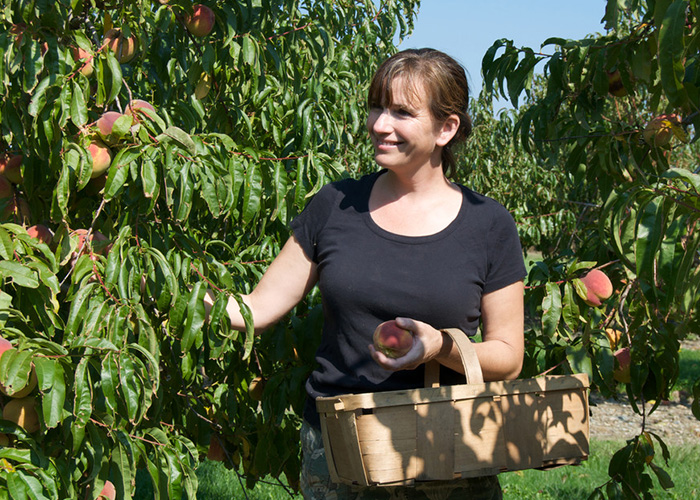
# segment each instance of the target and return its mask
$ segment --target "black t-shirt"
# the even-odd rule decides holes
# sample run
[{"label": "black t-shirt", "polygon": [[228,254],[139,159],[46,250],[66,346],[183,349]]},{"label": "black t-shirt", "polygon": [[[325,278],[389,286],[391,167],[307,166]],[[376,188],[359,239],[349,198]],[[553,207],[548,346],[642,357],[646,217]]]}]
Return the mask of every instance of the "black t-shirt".
[{"label": "black t-shirt", "polygon": [[[324,316],[322,339],[316,355],[318,365],[305,384],[310,397],[416,388],[423,386],[423,368],[394,372],[383,369],[371,357],[368,349],[375,328],[382,322],[402,316],[425,322],[438,329],[457,327],[472,337],[479,326],[481,296],[522,279],[526,273],[515,223],[506,209],[495,201],[461,186],[463,201],[458,215],[446,228],[432,235],[415,237],[399,235],[384,230],[371,219],[368,203],[372,185],[384,171],[365,176],[358,180],[348,179],[325,185],[309,202],[301,214],[292,221],[291,228],[306,254],[317,266]],[[441,384],[464,383],[464,376],[442,367]],[[310,400],[304,415],[311,424],[319,425],[314,403]]]}]

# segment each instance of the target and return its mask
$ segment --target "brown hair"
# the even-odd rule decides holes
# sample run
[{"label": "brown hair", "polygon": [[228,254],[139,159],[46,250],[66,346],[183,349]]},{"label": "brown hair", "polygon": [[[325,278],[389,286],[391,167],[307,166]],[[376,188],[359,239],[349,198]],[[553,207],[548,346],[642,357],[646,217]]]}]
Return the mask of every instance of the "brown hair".
[{"label": "brown hair", "polygon": [[469,95],[468,82],[464,68],[455,59],[436,49],[424,48],[422,49],[410,49],[399,52],[382,63],[376,72],[369,87],[368,98],[368,107],[389,107],[392,102],[392,83],[398,77],[402,78],[408,86],[408,91],[417,94],[418,89],[424,89],[431,114],[436,121],[442,122],[453,114],[459,117],[460,125],[454,137],[442,150],[442,164],[445,174],[450,175],[456,166],[452,146],[465,140],[471,134],[472,124],[468,113]]}]

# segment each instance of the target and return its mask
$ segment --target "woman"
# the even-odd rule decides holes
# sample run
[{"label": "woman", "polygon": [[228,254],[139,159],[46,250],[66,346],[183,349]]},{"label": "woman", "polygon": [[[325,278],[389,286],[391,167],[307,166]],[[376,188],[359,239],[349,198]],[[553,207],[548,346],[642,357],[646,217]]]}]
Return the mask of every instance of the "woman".
[{"label": "woman", "polygon": [[[301,484],[305,498],[429,498],[500,498],[500,487],[495,477],[432,483],[411,488],[354,488],[329,482],[314,399],[320,396],[422,387],[424,363],[435,358],[441,365],[441,384],[464,383],[463,370],[455,345],[440,329],[456,327],[473,336],[481,321],[482,341],[474,345],[486,380],[514,379],[520,372],[523,355],[523,281],[525,270],[520,246],[512,216],[499,204],[449,181],[445,173],[454,167],[452,148],[469,135],[468,86],[464,69],[449,56],[431,49],[401,51],[383,63],[370,84],[367,126],[381,170],[357,180],[348,179],[324,186],[291,225],[293,233],[252,293],[242,298],[252,310],[256,331],[262,331],[283,317],[317,284],[325,307],[322,341],[317,353],[318,365],[307,382],[308,397],[302,430],[303,466]],[[404,356],[393,360],[372,349],[372,334],[379,323],[392,319],[414,333],[414,347]],[[233,328],[245,328],[236,300],[230,299],[228,309]]]}]

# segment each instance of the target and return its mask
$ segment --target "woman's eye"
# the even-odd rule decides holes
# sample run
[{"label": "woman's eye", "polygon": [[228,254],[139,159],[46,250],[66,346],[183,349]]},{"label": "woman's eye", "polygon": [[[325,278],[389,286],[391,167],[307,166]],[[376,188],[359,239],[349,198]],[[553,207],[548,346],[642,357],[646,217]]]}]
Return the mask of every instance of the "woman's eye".
[{"label": "woman's eye", "polygon": [[407,109],[401,108],[400,107],[397,111],[397,113],[401,116],[413,116],[412,112]]}]

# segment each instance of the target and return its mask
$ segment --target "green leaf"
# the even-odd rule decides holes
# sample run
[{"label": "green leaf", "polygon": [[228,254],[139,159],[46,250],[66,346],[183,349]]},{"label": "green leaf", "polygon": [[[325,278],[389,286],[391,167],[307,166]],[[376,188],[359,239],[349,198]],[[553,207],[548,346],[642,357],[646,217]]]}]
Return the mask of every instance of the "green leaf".
[{"label": "green leaf", "polygon": [[107,353],[104,357],[101,366],[101,375],[102,391],[104,395],[107,409],[114,415],[118,410],[117,390],[119,386],[119,367],[116,359],[118,354],[114,353]]},{"label": "green leaf", "polygon": [[654,261],[661,244],[664,234],[663,230],[664,216],[664,197],[658,196],[644,206],[638,221],[635,245],[636,271],[638,276],[644,276],[648,279],[650,283],[653,282],[652,272],[655,267]]},{"label": "green leaf", "polygon": [[246,325],[246,335],[244,343],[244,352],[242,358],[244,360],[248,359],[253,350],[255,333],[254,330],[254,321],[252,316],[252,312],[248,306],[243,300],[239,293],[234,295],[237,302]]},{"label": "green leaf", "polygon": [[557,283],[549,282],[546,285],[546,294],[542,301],[542,319],[543,333],[550,337],[555,333],[561,317],[562,310],[561,291],[559,286]]},{"label": "green leaf", "polygon": [[156,141],[161,142],[168,142],[173,141],[182,148],[186,150],[189,154],[194,155],[196,151],[196,146],[190,135],[181,129],[175,126],[169,126],[164,132],[156,137]]},{"label": "green leaf", "polygon": [[566,346],[566,352],[567,360],[571,368],[574,373],[587,373],[589,380],[593,380],[593,372],[591,358],[582,342]]},{"label": "green leaf", "polygon": [[92,384],[88,369],[89,357],[83,357],[79,361],[75,371],[74,388],[74,397],[73,414],[75,419],[71,427],[71,431],[73,435],[73,453],[76,453],[83,441],[85,434],[85,427],[92,414]]},{"label": "green leaf", "polygon": [[88,305],[89,300],[93,294],[95,289],[99,287],[99,283],[89,283],[80,288],[72,302],[68,318],[66,322],[66,331],[69,333],[74,335],[78,333],[78,327],[83,319]]},{"label": "green leaf", "polygon": [[700,194],[700,175],[681,168],[672,167],[661,174],[661,178],[675,179],[679,179],[684,181],[691,185],[695,192]]},{"label": "green leaf", "polygon": [[195,345],[200,348],[202,344],[202,331],[205,321],[206,312],[204,302],[204,296],[206,292],[206,287],[202,281],[198,281],[193,287],[190,296],[187,308],[187,317],[181,342],[182,354],[186,353]]},{"label": "green leaf", "polygon": [[249,224],[260,210],[262,191],[262,177],[259,163],[253,161],[249,161],[245,178],[242,216],[243,224]]},{"label": "green leaf", "polygon": [[122,396],[126,404],[128,419],[133,423],[137,423],[139,415],[139,411],[144,412],[149,408],[141,408],[141,398],[143,390],[142,381],[136,372],[134,362],[127,350],[119,353],[119,377]]},{"label": "green leaf", "polygon": [[75,79],[73,82],[73,88],[70,112],[71,112],[71,120],[77,128],[82,128],[87,122],[87,109],[82,90]]},{"label": "green leaf", "polygon": [[19,286],[29,288],[37,288],[39,285],[39,281],[36,272],[30,268],[15,261],[0,261],[0,277],[7,282],[12,282]]},{"label": "green leaf", "polygon": [[675,485],[669,474],[663,469],[657,465],[652,462],[649,465],[657,477],[661,486],[665,489],[669,489],[674,487]]},{"label": "green leaf", "polygon": [[155,163],[149,158],[144,158],[141,165],[141,180],[143,188],[143,193],[146,198],[152,198],[158,186],[158,181]]},{"label": "green leaf", "polygon": [[687,98],[682,81],[685,73],[683,60],[686,56],[685,52],[684,35],[686,16],[687,0],[675,0],[666,11],[659,32],[659,51],[657,60],[659,65],[662,86],[671,105],[675,107],[685,106]]},{"label": "green leaf", "polygon": [[105,50],[101,52],[104,54],[107,65],[106,78],[103,79],[104,84],[104,88],[108,90],[108,94],[106,97],[106,102],[111,103],[118,95],[121,89],[122,83],[122,74],[121,67],[113,52],[109,50]]},{"label": "green leaf", "polygon": [[0,257],[6,260],[12,260],[14,257],[14,246],[11,238],[10,237],[9,233],[0,227]]},{"label": "green leaf", "polygon": [[0,356],[0,380],[6,394],[10,396],[25,388],[30,379],[32,371],[32,356],[31,352],[23,350],[18,350],[13,348],[6,351]]},{"label": "green leaf", "polygon": [[59,359],[39,356],[36,356],[34,362],[39,387],[42,392],[42,407],[43,415],[46,427],[53,428],[57,426],[63,420],[63,409],[65,401],[66,389],[63,367]]}]

